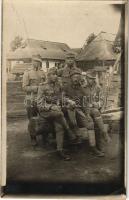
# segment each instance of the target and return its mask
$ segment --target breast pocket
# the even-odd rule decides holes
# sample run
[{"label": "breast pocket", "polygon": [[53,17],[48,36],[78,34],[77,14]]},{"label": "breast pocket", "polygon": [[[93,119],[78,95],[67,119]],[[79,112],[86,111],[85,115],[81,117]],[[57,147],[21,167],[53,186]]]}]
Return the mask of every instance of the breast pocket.
[{"label": "breast pocket", "polygon": [[38,80],[36,79],[30,79],[30,85],[33,86],[37,86],[38,84]]}]

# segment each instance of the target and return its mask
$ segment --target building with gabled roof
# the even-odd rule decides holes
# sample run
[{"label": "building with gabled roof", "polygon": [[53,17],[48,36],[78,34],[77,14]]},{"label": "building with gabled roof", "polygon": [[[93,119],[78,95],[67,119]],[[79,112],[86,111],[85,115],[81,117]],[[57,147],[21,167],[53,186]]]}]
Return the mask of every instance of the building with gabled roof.
[{"label": "building with gabled roof", "polygon": [[[42,67],[46,72],[47,68],[49,68],[54,67],[57,62],[64,62],[66,55],[68,52],[72,52],[74,53],[67,44],[63,43],[47,41],[38,40],[34,39],[27,39],[22,46],[14,51],[12,51],[8,52],[7,56],[7,60],[12,62],[9,70],[7,71],[13,71],[11,72],[16,73],[18,70],[20,73],[24,73],[23,69],[26,67],[23,67],[24,63],[31,63],[31,59],[33,55],[40,55],[42,59]],[[26,66],[28,66],[27,64]],[[19,70],[18,68],[19,66]]]},{"label": "building with gabled roof", "polygon": [[77,60],[78,64],[84,71],[88,69],[92,68],[96,66],[106,66],[113,65],[115,61],[117,56],[115,52],[114,54],[113,47],[115,36],[117,35],[104,32],[100,32],[92,42],[87,45],[81,50],[80,54],[77,55]]}]

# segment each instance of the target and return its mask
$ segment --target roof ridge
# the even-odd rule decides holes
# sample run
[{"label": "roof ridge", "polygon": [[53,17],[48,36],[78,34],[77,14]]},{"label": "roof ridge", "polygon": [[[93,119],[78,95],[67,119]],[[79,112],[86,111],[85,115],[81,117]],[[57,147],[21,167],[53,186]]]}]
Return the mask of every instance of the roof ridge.
[{"label": "roof ridge", "polygon": [[93,42],[97,42],[106,41],[113,43],[113,41],[105,39],[104,37],[103,39],[99,40],[93,40],[89,45]]},{"label": "roof ridge", "polygon": [[41,40],[32,38],[29,38],[25,40],[31,40],[44,42],[49,42],[53,43],[64,44],[68,46],[68,44],[61,42],[49,41],[45,40]]},{"label": "roof ridge", "polygon": [[102,33],[108,33],[106,34],[117,35],[114,33],[110,33],[105,31],[101,31],[97,36]]}]

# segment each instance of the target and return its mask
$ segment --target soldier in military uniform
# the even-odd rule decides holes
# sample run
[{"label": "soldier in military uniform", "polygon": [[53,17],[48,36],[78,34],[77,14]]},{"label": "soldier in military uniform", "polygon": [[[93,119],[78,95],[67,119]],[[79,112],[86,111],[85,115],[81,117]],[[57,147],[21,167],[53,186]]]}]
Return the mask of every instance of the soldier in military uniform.
[{"label": "soldier in military uniform", "polygon": [[[70,74],[71,82],[68,86],[65,82],[68,79],[63,79],[63,87],[64,93],[66,100],[69,99],[73,102],[72,105],[75,109],[75,115],[77,123],[77,126],[81,127],[85,127],[86,128],[88,132],[89,142],[90,148],[92,152],[93,153],[97,156],[103,156],[103,153],[96,148],[95,134],[94,127],[94,123],[90,115],[89,114],[89,109],[87,105],[85,89],[81,85],[81,73],[79,69],[77,68],[73,70],[72,70]],[[77,129],[77,127],[76,127],[75,132]]]},{"label": "soldier in military uniform", "polygon": [[58,76],[63,77],[61,78],[66,80],[67,78],[67,82],[69,85],[70,81],[70,73],[74,70],[78,69],[78,70],[80,69],[76,67],[75,56],[73,53],[69,52],[66,54],[65,64],[64,68],[63,68],[59,70],[58,71]]},{"label": "soldier in military uniform", "polygon": [[[23,90],[24,90],[26,94],[25,99],[25,106],[27,111],[27,115],[29,120],[29,124],[28,127],[30,127],[30,121],[35,115],[36,117],[38,112],[37,105],[37,97],[38,87],[40,83],[45,81],[46,77],[44,72],[45,71],[41,70],[41,65],[42,61],[40,57],[41,56],[36,55],[32,57],[32,69],[25,71],[23,77]],[[32,140],[32,145],[37,145],[35,133],[34,132],[30,132],[31,142]]]},{"label": "soldier in military uniform", "polygon": [[54,131],[55,129],[57,148],[57,152],[60,158],[66,160],[70,160],[70,157],[64,152],[63,147],[64,137],[65,131],[68,135],[69,137],[70,133],[71,135],[69,127],[64,117],[64,115],[61,109],[60,102],[62,97],[61,88],[59,83],[57,79],[56,71],[54,68],[50,70],[49,71],[47,75],[47,81],[39,86],[38,94],[37,103],[38,108],[40,117],[44,120],[50,125],[48,126],[54,125]]},{"label": "soldier in military uniform", "polygon": [[82,72],[82,77],[81,75],[82,79],[81,77],[81,83],[82,87],[84,87],[85,88],[87,84],[86,77],[86,72]]},{"label": "soldier in military uniform", "polygon": [[[97,148],[102,152],[104,152],[105,141],[109,142],[110,140],[110,139],[104,126],[104,124],[100,111],[102,99],[101,101],[101,88],[96,83],[96,73],[93,71],[90,72],[87,72],[86,76],[87,78],[87,85],[85,89],[86,94],[87,104],[89,108],[89,113],[93,120],[99,131],[96,135],[96,141],[98,141],[97,144]],[[97,140],[98,139],[99,137],[99,140]]]}]

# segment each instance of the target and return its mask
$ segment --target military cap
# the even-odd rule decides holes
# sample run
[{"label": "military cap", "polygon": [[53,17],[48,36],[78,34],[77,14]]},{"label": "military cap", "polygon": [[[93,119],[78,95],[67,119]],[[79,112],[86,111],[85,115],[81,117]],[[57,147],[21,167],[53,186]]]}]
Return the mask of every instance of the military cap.
[{"label": "military cap", "polygon": [[71,52],[67,52],[66,54],[66,58],[71,58],[75,59],[75,54]]},{"label": "military cap", "polygon": [[40,55],[39,54],[37,55],[33,55],[32,58],[33,61],[37,61],[42,63],[42,60]]},{"label": "military cap", "polygon": [[89,71],[86,73],[86,77],[93,79],[96,79],[96,72],[94,71]]},{"label": "military cap", "polygon": [[82,73],[80,69],[79,68],[75,68],[77,69],[73,69],[70,73],[70,76],[72,76],[76,74],[81,75],[82,75]]}]

